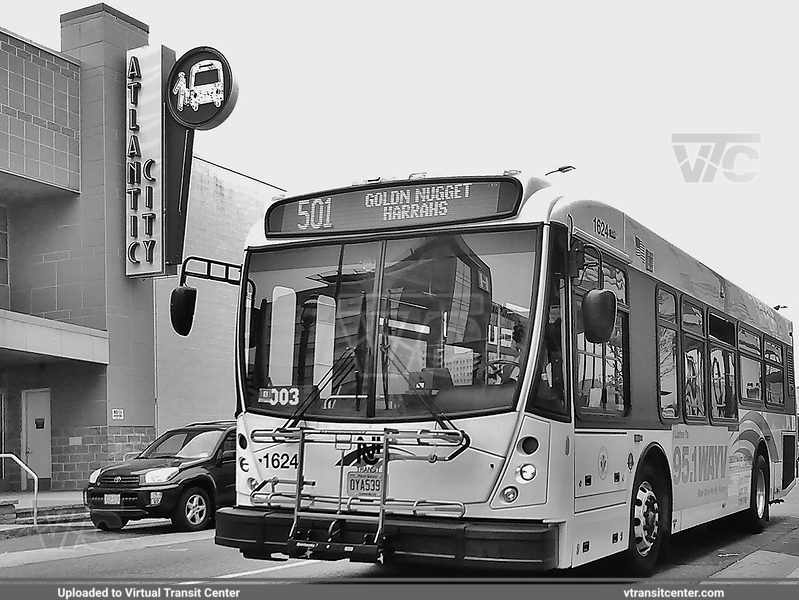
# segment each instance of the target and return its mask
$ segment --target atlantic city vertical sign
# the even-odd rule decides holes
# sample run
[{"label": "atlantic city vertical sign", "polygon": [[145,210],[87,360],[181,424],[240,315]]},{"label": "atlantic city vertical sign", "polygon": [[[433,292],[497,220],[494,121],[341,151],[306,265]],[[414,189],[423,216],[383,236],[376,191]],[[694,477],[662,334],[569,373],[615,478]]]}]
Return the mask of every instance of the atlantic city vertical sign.
[{"label": "atlantic city vertical sign", "polygon": [[163,148],[163,108],[162,91],[164,75],[161,47],[145,47],[127,51],[126,94],[127,99],[125,175],[126,195],[126,246],[125,251],[126,275],[134,277],[159,275],[164,273],[164,204],[163,189],[164,171]]},{"label": "atlantic city vertical sign", "polygon": [[165,275],[167,265],[181,264],[188,202],[194,131],[210,129],[220,124],[228,117],[236,103],[238,88],[226,58],[211,47],[200,47],[189,51],[176,61],[172,51],[164,47],[144,47],[128,51],[126,72],[127,104],[125,173],[126,195],[126,275],[134,277]]}]

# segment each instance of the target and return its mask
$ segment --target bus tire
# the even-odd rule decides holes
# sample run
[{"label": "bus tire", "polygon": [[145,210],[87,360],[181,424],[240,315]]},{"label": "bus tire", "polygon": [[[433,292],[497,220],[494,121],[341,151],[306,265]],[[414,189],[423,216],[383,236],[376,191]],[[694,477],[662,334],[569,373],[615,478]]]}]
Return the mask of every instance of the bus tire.
[{"label": "bus tire", "polygon": [[667,485],[660,471],[650,462],[645,462],[637,472],[633,488],[630,516],[629,543],[625,558],[625,564],[628,571],[637,576],[646,576],[652,573],[658,561],[667,534],[670,517]]},{"label": "bus tire", "polygon": [[764,530],[769,519],[769,473],[767,461],[762,454],[758,454],[753,462],[751,483],[749,508],[742,513],[741,523],[744,529],[751,533],[760,533]]}]

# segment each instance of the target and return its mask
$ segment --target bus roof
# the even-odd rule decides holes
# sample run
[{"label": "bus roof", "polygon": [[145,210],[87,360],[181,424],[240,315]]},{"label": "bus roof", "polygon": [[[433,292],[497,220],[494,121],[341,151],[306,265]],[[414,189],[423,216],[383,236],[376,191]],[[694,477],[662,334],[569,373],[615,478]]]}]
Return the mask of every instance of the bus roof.
[{"label": "bus roof", "polygon": [[573,227],[573,232],[581,239],[600,248],[607,254],[614,256],[632,268],[644,273],[674,289],[687,294],[705,304],[769,334],[782,341],[792,344],[792,323],[777,311],[623,212],[604,202],[588,199],[562,196],[557,202],[550,213],[549,220]]},{"label": "bus roof", "polygon": [[[612,205],[586,196],[560,183],[565,183],[564,174],[558,173],[552,178],[524,174],[518,171],[483,174],[511,176],[519,180],[523,187],[523,200],[517,216],[498,222],[555,222],[571,227],[576,236],[635,269],[720,311],[792,345],[792,323],[777,311],[722,276]],[[254,224],[247,239],[246,247],[263,247],[274,242],[265,238],[263,218]],[[290,196],[275,197],[267,206]],[[336,189],[351,189],[360,185],[356,183],[349,187]],[[375,181],[362,182],[373,186]],[[397,182],[394,178],[385,183]],[[408,180],[418,180],[418,175]],[[323,194],[334,190],[319,191]],[[426,179],[434,179],[431,173]]]}]

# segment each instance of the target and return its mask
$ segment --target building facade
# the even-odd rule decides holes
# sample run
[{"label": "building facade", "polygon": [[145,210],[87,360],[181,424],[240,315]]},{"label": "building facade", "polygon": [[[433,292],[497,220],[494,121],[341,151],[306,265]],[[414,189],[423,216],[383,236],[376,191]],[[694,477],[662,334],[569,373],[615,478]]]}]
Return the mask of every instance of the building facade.
[{"label": "building facade", "polygon": [[[148,25],[102,3],[61,15],[61,51],[52,50],[0,28],[0,454],[16,456],[38,475],[40,489],[82,489],[91,471],[140,448],[167,428],[190,421],[233,417],[233,340],[236,288],[217,284],[201,290],[197,324],[189,339],[176,336],[169,325],[169,294],[177,281],[176,273],[152,277],[128,277],[125,270],[127,228],[126,201],[126,51],[148,45]],[[196,157],[192,164],[185,252],[232,262],[240,261],[245,233],[279,189]],[[12,457],[0,460],[0,491],[26,489],[31,479]]]}]

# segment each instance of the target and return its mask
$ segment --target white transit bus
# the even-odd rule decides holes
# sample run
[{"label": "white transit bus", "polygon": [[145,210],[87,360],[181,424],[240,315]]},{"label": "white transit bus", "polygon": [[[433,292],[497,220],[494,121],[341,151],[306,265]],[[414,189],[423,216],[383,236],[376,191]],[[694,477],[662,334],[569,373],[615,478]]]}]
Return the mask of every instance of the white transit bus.
[{"label": "white transit bus", "polygon": [[254,559],[304,558],[371,562],[509,566],[532,570],[574,567],[621,552],[632,574],[651,572],[669,535],[732,514],[748,529],[761,532],[769,519],[769,506],[791,491],[797,478],[797,430],[792,324],[770,307],[609,204],[560,192],[556,181],[512,171],[499,175],[368,181],[345,188],[274,200],[249,235],[241,266],[188,257],[172,299],[172,324],[181,335],[189,335],[197,297],[187,278],[215,279],[241,286],[237,340],[237,498],[235,506],[217,511],[215,541]]}]

